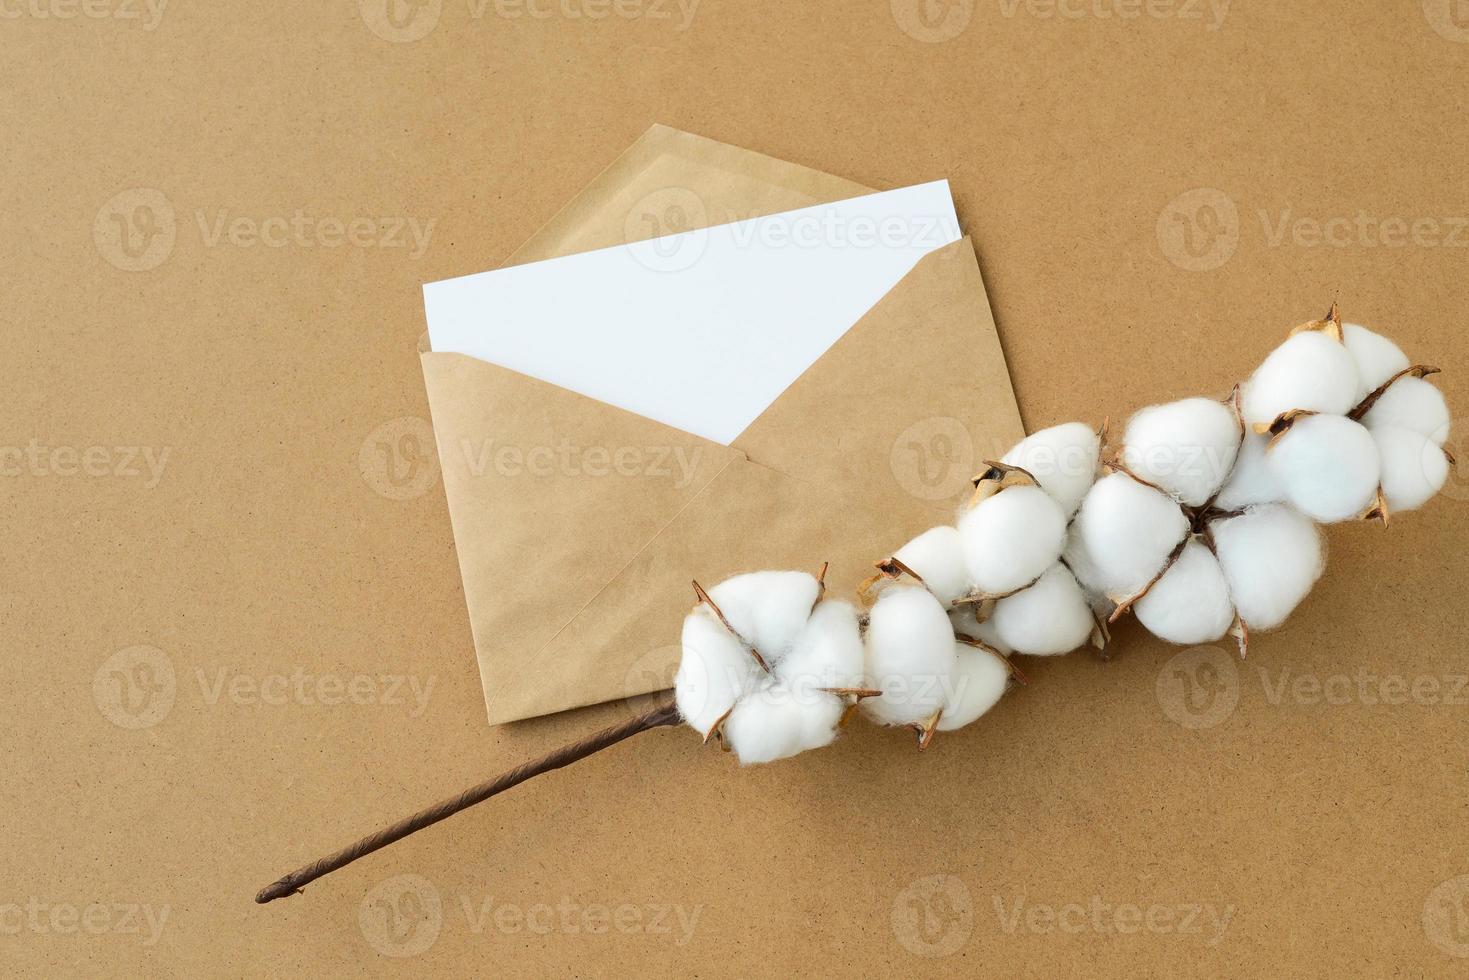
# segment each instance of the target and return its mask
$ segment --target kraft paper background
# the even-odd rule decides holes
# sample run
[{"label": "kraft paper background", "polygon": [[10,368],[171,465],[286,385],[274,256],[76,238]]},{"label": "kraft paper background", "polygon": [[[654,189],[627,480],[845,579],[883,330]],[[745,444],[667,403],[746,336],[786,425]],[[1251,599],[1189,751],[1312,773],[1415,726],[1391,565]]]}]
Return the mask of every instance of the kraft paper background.
[{"label": "kraft paper background", "polygon": [[979,259],[1026,426],[1125,415],[1148,402],[1228,390],[1293,326],[1332,301],[1434,364],[1466,429],[1464,82],[1469,29],[1446,2],[1098,5],[730,2],[546,5],[434,3],[387,18],[384,2],[227,6],[175,2],[155,20],[143,4],[12,5],[0,28],[5,360],[0,617],[5,872],[0,890],[0,961],[26,975],[883,975],[1452,975],[1466,964],[1465,749],[1466,481],[1391,528],[1334,528],[1329,573],[1286,630],[1257,638],[1244,665],[1221,649],[1180,653],[1123,628],[1110,664],[1082,655],[1028,667],[1032,682],[975,727],[916,755],[908,737],[865,728],[792,764],[745,771],[685,731],[660,731],[508,794],[272,906],[254,906],[255,890],[300,863],[527,756],[626,715],[617,705],[488,727],[417,355],[422,282],[499,265],[655,121],[880,188],[948,175]]}]

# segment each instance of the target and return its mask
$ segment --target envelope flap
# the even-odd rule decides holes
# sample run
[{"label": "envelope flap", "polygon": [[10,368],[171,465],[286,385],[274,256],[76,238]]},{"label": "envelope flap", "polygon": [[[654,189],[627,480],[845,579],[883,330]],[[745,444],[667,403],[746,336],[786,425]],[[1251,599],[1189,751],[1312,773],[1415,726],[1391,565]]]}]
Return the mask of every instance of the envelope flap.
[{"label": "envelope flap", "polygon": [[467,603],[488,701],[500,683],[524,679],[524,657],[543,646],[738,453],[726,447],[465,355],[427,351],[420,354]]},{"label": "envelope flap", "polygon": [[737,456],[717,474],[683,510],[617,573],[586,607],[541,649],[523,658],[518,668],[534,673],[535,689],[519,693],[513,704],[490,699],[490,720],[501,721],[669,688],[680,657],[680,623],[694,603],[689,588],[690,576],[710,585],[734,574],[760,568],[805,569],[815,573],[823,562],[830,562],[827,582],[831,596],[850,597],[861,579],[870,573],[872,561],[933,522],[921,509],[896,516],[852,488],[838,494]]},{"label": "envelope flap", "polygon": [[790,475],[829,487],[860,487],[866,495],[894,509],[946,505],[963,493],[981,460],[998,457],[1023,437],[1023,427],[972,243],[967,237],[930,253],[733,442],[754,461]]},{"label": "envelope flap", "polygon": [[505,261],[507,266],[602,248],[865,195],[874,189],[845,179],[656,123]]}]

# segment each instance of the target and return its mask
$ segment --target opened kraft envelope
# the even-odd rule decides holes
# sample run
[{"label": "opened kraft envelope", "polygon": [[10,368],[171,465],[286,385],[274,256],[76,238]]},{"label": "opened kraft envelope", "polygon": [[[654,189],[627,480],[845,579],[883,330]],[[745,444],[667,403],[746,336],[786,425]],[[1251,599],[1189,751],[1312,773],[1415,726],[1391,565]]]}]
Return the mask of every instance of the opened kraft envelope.
[{"label": "opened kraft envelope", "polygon": [[[971,241],[966,238],[932,251],[732,443],[726,447],[482,360],[419,348],[489,719],[498,724],[669,687],[677,661],[680,620],[692,603],[691,578],[712,584],[732,574],[763,567],[816,568],[830,561],[829,584],[837,595],[848,594],[879,560],[915,533],[948,520],[974,466],[1022,438],[1021,422]],[[869,194],[869,187],[662,126],[653,127],[507,261],[516,264],[617,245],[674,230],[690,230]],[[535,475],[501,471],[492,461],[497,448],[565,447],[597,450],[600,476],[554,465]]]}]

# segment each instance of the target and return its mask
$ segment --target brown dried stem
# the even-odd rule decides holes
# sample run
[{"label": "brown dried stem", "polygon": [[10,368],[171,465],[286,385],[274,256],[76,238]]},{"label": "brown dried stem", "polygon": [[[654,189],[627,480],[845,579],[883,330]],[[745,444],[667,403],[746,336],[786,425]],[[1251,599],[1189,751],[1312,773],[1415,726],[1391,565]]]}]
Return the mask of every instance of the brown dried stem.
[{"label": "brown dried stem", "polygon": [[725,615],[706,590],[696,580],[692,582],[697,601],[711,609],[721,623],[729,633],[743,644],[762,670],[770,674],[770,668],[767,662],[755,647],[743,639],[730,623]]},{"label": "brown dried stem", "polygon": [[967,506],[971,509],[1000,492],[1014,486],[1038,486],[1039,482],[1029,471],[1021,467],[990,460],[984,460],[986,469],[971,480],[974,489]]},{"label": "brown dried stem", "polygon": [[1163,566],[1151,580],[1138,592],[1120,599],[1109,596],[1110,600],[1117,603],[1106,623],[1114,625],[1151,591],[1173,566],[1182,555],[1192,537],[1187,534],[1166,560]]},{"label": "brown dried stem", "polygon": [[1349,412],[1348,417],[1355,421],[1360,421],[1376,404],[1393,384],[1402,378],[1411,376],[1420,379],[1441,373],[1441,369],[1427,365],[1414,365],[1397,372],[1386,381],[1364,397],[1362,401]]},{"label": "brown dried stem", "polygon": [[1323,332],[1339,343],[1344,343],[1344,329],[1341,317],[1339,303],[1334,301],[1331,308],[1323,319],[1311,321],[1300,325],[1290,331],[1290,336],[1309,331]]},{"label": "brown dried stem", "polygon": [[299,868],[260,891],[254,900],[261,905],[298,892],[306,885],[363,857],[537,776],[575,763],[639,733],[659,727],[678,724],[680,717],[674,701],[670,699],[659,703],[641,715],[559,748],[539,758],[523,764],[374,833],[332,854]]}]

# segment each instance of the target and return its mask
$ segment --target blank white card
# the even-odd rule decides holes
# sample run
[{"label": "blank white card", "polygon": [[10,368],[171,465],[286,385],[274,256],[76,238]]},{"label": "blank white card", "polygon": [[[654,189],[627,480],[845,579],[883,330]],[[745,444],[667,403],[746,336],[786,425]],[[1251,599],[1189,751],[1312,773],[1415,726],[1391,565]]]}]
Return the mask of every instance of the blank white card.
[{"label": "blank white card", "polygon": [[923,255],[961,237],[947,180],[428,284],[423,291],[432,350],[467,354],[726,445],[730,443],[909,271]]}]

